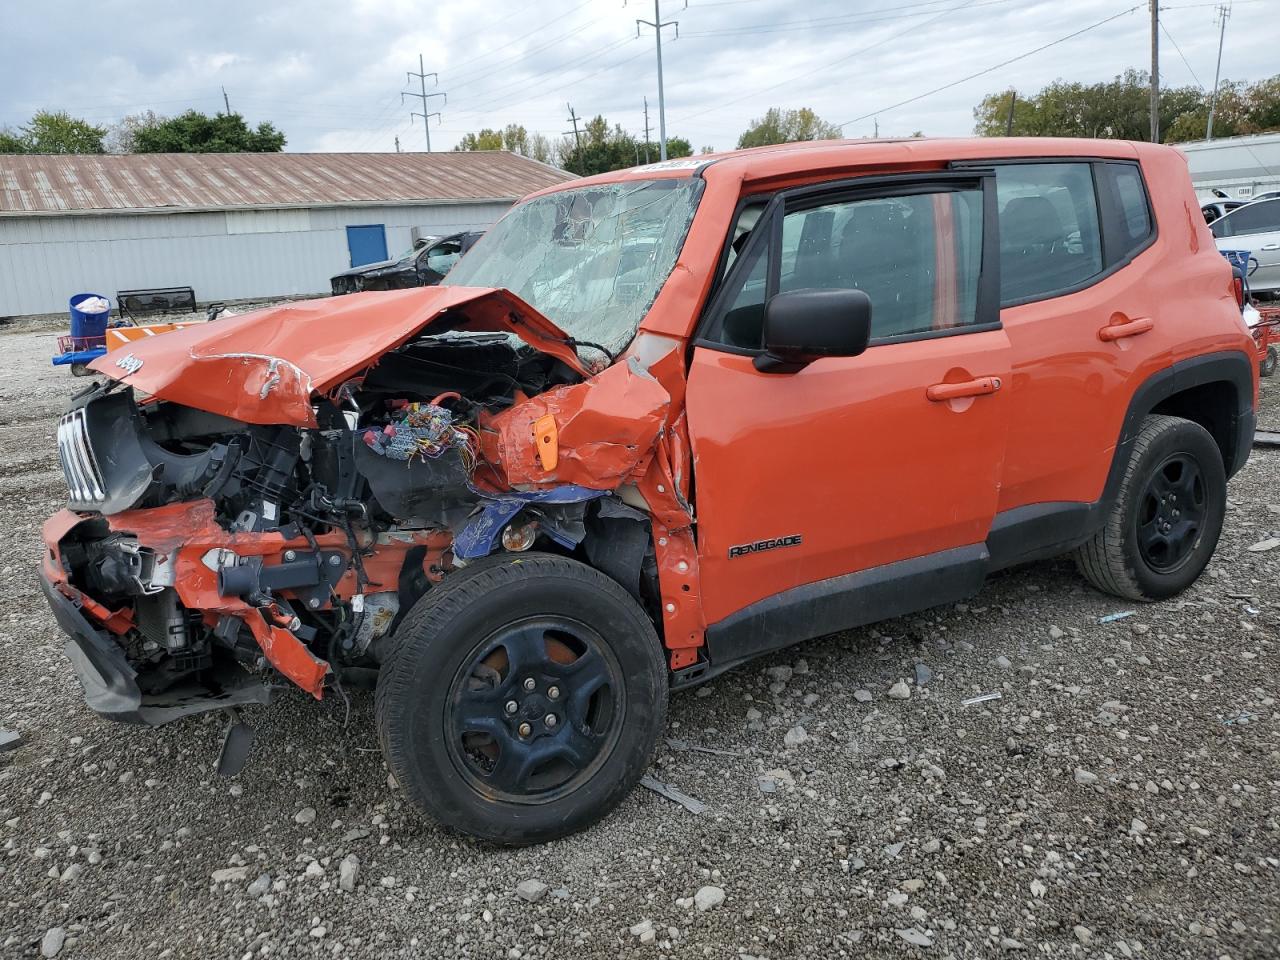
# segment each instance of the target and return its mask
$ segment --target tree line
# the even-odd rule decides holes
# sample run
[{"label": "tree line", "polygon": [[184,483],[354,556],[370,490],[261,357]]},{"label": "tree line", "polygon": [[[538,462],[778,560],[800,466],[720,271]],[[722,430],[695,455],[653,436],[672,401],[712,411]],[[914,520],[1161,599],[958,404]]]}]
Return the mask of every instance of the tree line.
[{"label": "tree line", "polygon": [[35,113],[29,122],[16,128],[0,128],[0,153],[43,154],[171,153],[280,152],[287,142],[285,134],[266,121],[252,128],[239,113],[218,113],[210,116],[191,109],[176,117],[164,117],[151,112],[128,116],[109,126],[99,126],[61,111],[42,110]]},{"label": "tree line", "polygon": [[[1149,139],[1150,120],[1149,73],[1131,69],[1109,81],[1090,84],[1057,80],[1031,95],[1011,88],[986,95],[974,109],[975,133],[984,136],[1003,136],[1007,131],[1016,136],[1055,136],[1141,140]],[[1225,81],[1219,86],[1214,119],[1214,137],[1246,135],[1280,130],[1280,74],[1252,83]],[[1161,88],[1159,112],[1161,140],[1167,144],[1205,139],[1211,94],[1195,86]]]},{"label": "tree line", "polygon": [[[510,124],[500,130],[488,128],[464,135],[454,151],[508,150],[585,176],[657,161],[660,156],[660,143],[635,137],[618,124],[610,125],[602,114],[584,123],[577,135],[565,135],[554,140],[538,133],[530,135],[523,125]],[[806,140],[829,139],[842,137],[840,128],[819,118],[810,108],[786,109],[774,107],[753,121],[738,139],[738,149],[756,146]],[[694,152],[691,139],[677,135],[667,137],[667,159],[690,157]],[[704,145],[699,152],[710,153],[713,148]]]}]

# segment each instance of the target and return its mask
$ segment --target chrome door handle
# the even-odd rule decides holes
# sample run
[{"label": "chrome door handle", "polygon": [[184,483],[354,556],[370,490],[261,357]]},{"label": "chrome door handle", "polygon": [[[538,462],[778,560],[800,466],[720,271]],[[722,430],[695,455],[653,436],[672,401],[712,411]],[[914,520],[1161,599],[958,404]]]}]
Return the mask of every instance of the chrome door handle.
[{"label": "chrome door handle", "polygon": [[1268,244],[1261,247],[1261,251],[1273,251],[1280,250],[1280,243],[1271,243],[1273,244]]}]

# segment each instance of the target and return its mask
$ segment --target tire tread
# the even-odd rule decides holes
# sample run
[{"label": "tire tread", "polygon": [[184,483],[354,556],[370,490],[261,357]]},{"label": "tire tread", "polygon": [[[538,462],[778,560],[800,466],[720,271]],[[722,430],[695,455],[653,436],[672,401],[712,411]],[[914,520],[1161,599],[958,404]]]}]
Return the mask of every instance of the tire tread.
[{"label": "tire tread", "polygon": [[1194,423],[1185,419],[1167,415],[1151,415],[1144,418],[1141,428],[1134,442],[1120,485],[1118,494],[1102,528],[1074,552],[1074,559],[1081,574],[1097,589],[1121,598],[1144,602],[1152,600],[1144,592],[1125,553],[1125,533],[1124,526],[1128,505],[1140,480],[1139,475],[1149,449],[1167,432]]}]

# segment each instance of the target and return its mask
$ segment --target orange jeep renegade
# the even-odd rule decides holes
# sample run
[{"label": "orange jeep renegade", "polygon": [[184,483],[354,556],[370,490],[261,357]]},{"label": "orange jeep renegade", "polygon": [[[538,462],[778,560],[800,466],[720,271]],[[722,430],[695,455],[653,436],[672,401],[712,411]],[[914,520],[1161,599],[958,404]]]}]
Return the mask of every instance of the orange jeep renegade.
[{"label": "orange jeep renegade", "polygon": [[[982,139],[807,143],[680,160],[575,181],[518,203],[437,287],[297,303],[173,332],[95,361],[104,380],[75,397],[56,434],[71,502],[44,525],[43,584],[91,708],[110,719],[155,725],[204,711],[262,703],[291,684],[314,696],[376,682],[376,725],[389,767],[415,804],[447,825],[501,842],[526,843],[562,836],[600,819],[636,784],[663,729],[668,693],[788,644],[973,595],[993,570],[1070,551],[1094,587],[1134,601],[1167,599],[1194,582],[1212,555],[1223,521],[1227,479],[1246,462],[1255,425],[1256,365],[1232,277],[1200,213],[1183,157],[1171,148],[1115,141]],[[240,768],[252,733],[236,720],[223,747],[223,769]]]}]

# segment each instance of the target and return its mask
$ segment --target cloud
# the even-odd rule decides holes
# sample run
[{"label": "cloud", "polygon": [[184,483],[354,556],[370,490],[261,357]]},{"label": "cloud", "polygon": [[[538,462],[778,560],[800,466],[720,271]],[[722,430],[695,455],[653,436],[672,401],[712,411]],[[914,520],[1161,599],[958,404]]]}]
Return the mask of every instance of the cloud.
[{"label": "cloud", "polygon": [[[656,137],[658,96],[653,31],[634,22],[653,18],[653,3],[558,0],[424,4],[415,0],[285,0],[180,6],[156,1],[51,2],[7,5],[6,54],[0,61],[0,124],[19,124],[40,108],[63,109],[101,124],[150,108],[162,114],[221,108],[224,85],[233,106],[254,123],[269,119],[289,135],[289,150],[391,150],[398,135],[405,149],[423,149],[418,101],[400,96],[420,54],[448,97],[431,100],[433,148],[448,148],[466,132],[515,122],[554,138],[568,130],[568,104],[583,118],[601,114],[639,135],[644,126],[642,97],[648,98],[652,136]],[[664,19],[679,21],[680,39],[667,27],[663,46],[669,135],[687,136],[696,146],[732,147],[748,122],[771,106],[810,106],[829,122],[845,123],[848,135],[895,134],[965,135],[972,130],[972,109],[985,93],[1014,85],[1029,92],[1057,78],[1097,81],[1149,62],[1146,6],[1081,36],[984,76],[898,108],[892,105],[1031,50],[1126,9],[1122,1],[1030,2],[1023,0],[808,0],[691,0],[687,9],[665,3]],[[1164,22],[1181,52],[1162,34],[1162,76],[1168,84],[1211,83],[1218,44],[1211,6],[1186,5],[1165,10]],[[1227,33],[1223,77],[1254,80],[1276,71],[1268,33],[1249,24],[1269,18],[1265,3],[1238,0]]]}]

